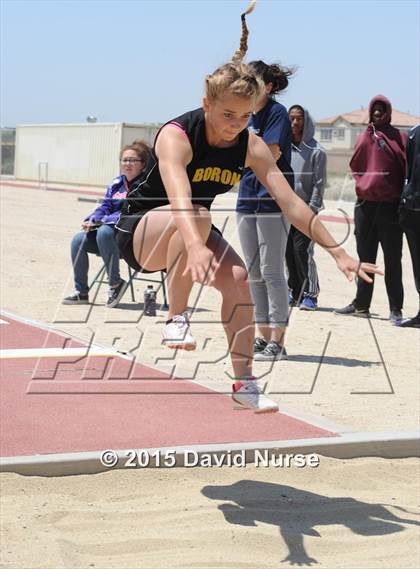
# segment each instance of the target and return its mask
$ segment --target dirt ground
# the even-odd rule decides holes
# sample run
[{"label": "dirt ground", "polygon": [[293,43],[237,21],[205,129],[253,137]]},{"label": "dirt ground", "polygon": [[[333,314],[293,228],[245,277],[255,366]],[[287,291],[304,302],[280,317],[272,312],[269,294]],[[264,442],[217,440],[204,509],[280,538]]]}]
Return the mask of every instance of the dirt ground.
[{"label": "dirt ground", "polygon": [[[333,569],[344,567],[403,569],[418,566],[419,466],[417,459],[389,460],[368,458],[346,461],[323,458],[319,469],[227,468],[119,471],[91,476],[56,478],[29,478],[11,474],[1,474],[2,505],[1,510],[2,540],[1,567],[25,569],[100,568],[261,569],[315,564]],[[134,353],[144,363],[166,368],[175,366],[175,373],[219,390],[229,389],[230,363],[226,356],[226,343],[217,308],[219,300],[216,290],[194,288],[190,304],[196,308],[191,325],[199,346],[196,352],[175,356],[160,345],[160,335],[166,312],[160,309],[156,318],[142,316],[144,282],[136,282],[136,303],[132,303],[128,292],[117,309],[105,309],[106,285],[100,287],[93,307],[62,306],[61,299],[73,290],[69,245],[83,218],[95,207],[72,194],[3,186],[1,191],[2,238],[1,303],[4,310],[46,323],[80,338]],[[371,319],[337,316],[332,311],[352,300],[356,287],[337,271],[330,256],[318,248],[316,255],[321,284],[320,307],[314,314],[292,309],[286,343],[290,360],[255,366],[255,373],[268,381],[269,391],[285,411],[330,421],[344,431],[408,431],[419,427],[419,330],[394,328],[388,321],[388,306],[383,278],[376,279]],[[218,199],[214,220],[234,246],[239,246],[234,215],[234,195]],[[405,315],[414,315],[418,309],[408,249],[404,244]],[[351,226],[328,221],[328,227],[353,255],[356,248]],[[339,216],[341,208],[351,214],[351,203],[328,203],[324,214]],[[91,275],[100,262],[93,259]]]}]

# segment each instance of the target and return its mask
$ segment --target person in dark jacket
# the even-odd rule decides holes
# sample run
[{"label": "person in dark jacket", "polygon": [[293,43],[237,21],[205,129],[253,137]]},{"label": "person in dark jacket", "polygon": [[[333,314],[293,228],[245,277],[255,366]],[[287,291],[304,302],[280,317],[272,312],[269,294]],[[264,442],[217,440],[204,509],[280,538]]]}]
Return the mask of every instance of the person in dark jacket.
[{"label": "person in dark jacket", "polygon": [[419,310],[416,316],[402,321],[400,327],[409,327],[420,328],[420,124],[410,130],[407,148],[407,161],[408,167],[406,184],[402,193],[400,209],[400,223],[406,235],[410,251],[416,289],[419,296]]},{"label": "person in dark jacket", "polygon": [[[291,163],[295,179],[295,191],[316,214],[323,208],[323,198],[326,182],[326,171],[327,157],[326,152],[314,137],[315,129],[315,124],[309,112],[300,105],[293,105],[289,110],[289,116],[291,121],[293,138]],[[303,310],[312,311],[317,309],[317,300],[319,293],[319,285],[318,274],[314,256],[314,242],[307,236],[291,225],[286,251],[286,259],[289,276],[288,283],[290,296],[289,301],[291,306],[297,306],[300,298],[299,308]]]},{"label": "person in dark jacket", "polygon": [[75,235],[71,244],[71,254],[74,273],[75,291],[63,300],[63,304],[89,304],[89,293],[88,277],[89,261],[88,252],[101,256],[105,264],[109,282],[109,286],[107,306],[112,308],[116,306],[122,297],[127,287],[127,282],[120,278],[119,263],[120,259],[119,250],[115,236],[116,231],[115,226],[119,218],[122,205],[129,190],[135,187],[138,183],[149,156],[149,148],[143,141],[135,141],[130,145],[124,146],[120,154],[121,175],[115,178],[107,189],[103,202],[95,211],[85,218],[82,224],[83,231]]},{"label": "person in dark jacket", "polygon": [[[395,323],[402,320],[403,293],[402,274],[402,232],[398,218],[398,210],[405,177],[406,162],[405,149],[405,135],[391,125],[392,108],[390,101],[381,94],[372,99],[369,105],[369,124],[365,132],[360,135],[350,162],[350,166],[355,182],[357,198],[354,215],[357,252],[361,261],[375,263],[380,243],[383,251],[385,266],[385,282],[390,308],[390,321]],[[335,310],[336,314],[368,315],[373,293],[373,284],[358,279],[356,298],[349,305],[342,309]]]}]

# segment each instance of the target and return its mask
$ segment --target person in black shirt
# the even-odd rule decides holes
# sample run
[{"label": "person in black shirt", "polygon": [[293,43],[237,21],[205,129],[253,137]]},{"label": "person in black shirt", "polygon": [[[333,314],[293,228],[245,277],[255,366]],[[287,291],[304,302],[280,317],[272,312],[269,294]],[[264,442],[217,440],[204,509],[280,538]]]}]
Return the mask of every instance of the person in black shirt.
[{"label": "person in black shirt", "polygon": [[227,336],[235,378],[232,397],[238,406],[251,409],[258,413],[278,411],[278,405],[261,393],[252,373],[254,331],[252,302],[247,277],[247,271],[240,257],[212,224],[210,206],[216,195],[226,192],[240,180],[243,169],[249,167],[275,200],[290,222],[328,250],[341,270],[351,280],[353,272],[370,282],[366,272],[380,273],[375,264],[360,263],[347,255],[305,203],[290,188],[264,141],[245,128],[265,85],[242,60],[246,54],[248,32],[244,16],[253,9],[254,1],[242,17],[242,35],[239,49],[234,55],[231,62],[219,68],[205,79],[205,94],[202,108],[183,115],[163,126],[156,137],[152,159],[138,188],[128,195],[118,224],[120,248],[123,256],[134,268],[149,271],[168,270],[169,318],[163,334],[163,343],[172,348],[191,350],[196,348],[186,313],[190,293],[194,282],[215,287],[222,295],[221,319]]},{"label": "person in black shirt", "polygon": [[[414,277],[416,289],[419,296],[419,308],[420,306],[420,124],[410,130],[407,147],[407,179],[402,193],[399,214],[400,225],[405,232],[411,256]],[[396,323],[402,327],[407,327],[420,328],[420,307],[417,315]]]}]

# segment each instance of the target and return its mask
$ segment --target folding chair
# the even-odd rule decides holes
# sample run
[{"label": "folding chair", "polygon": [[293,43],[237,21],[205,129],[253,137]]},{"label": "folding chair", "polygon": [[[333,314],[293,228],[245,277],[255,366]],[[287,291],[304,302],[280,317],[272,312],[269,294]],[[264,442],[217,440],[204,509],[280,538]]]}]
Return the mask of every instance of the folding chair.
[{"label": "folding chair", "polygon": [[[127,288],[130,287],[132,302],[135,302],[135,297],[134,293],[133,280],[145,281],[150,282],[160,283],[162,288],[163,298],[164,296],[164,302],[163,307],[168,308],[166,289],[165,282],[165,275],[164,271],[160,271],[160,280],[149,278],[148,273],[145,274],[148,276],[136,276],[144,274],[139,271],[135,271],[127,264],[128,272],[128,284]],[[95,284],[110,284],[106,275],[106,267],[105,262],[96,275],[93,279],[89,287],[89,292]]]},{"label": "folding chair", "polygon": [[[168,308],[166,289],[165,282],[166,275],[164,271],[160,271],[160,280],[149,278],[149,273],[142,273],[139,271],[135,271],[128,266],[129,277],[129,281],[128,283],[130,287],[132,296],[134,300],[133,280],[136,280],[149,282],[160,283],[161,284],[164,301],[163,307]],[[148,275],[146,276],[136,276],[138,275]]]}]

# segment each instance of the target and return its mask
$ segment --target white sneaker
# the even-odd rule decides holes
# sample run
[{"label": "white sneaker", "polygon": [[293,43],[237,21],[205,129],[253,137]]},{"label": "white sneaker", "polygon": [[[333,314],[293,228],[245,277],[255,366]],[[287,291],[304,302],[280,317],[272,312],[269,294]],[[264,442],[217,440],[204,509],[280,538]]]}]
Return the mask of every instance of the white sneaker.
[{"label": "white sneaker", "polygon": [[190,332],[189,322],[187,317],[187,313],[183,313],[185,314],[173,316],[172,321],[166,325],[163,332],[162,343],[168,347],[174,349],[195,350],[196,346],[196,343]]},{"label": "white sneaker", "polygon": [[255,413],[271,413],[279,411],[279,406],[272,400],[265,396],[257,384],[256,380],[241,380],[242,385],[237,388],[234,386],[232,395],[232,399],[238,404],[235,408],[254,410]]}]

